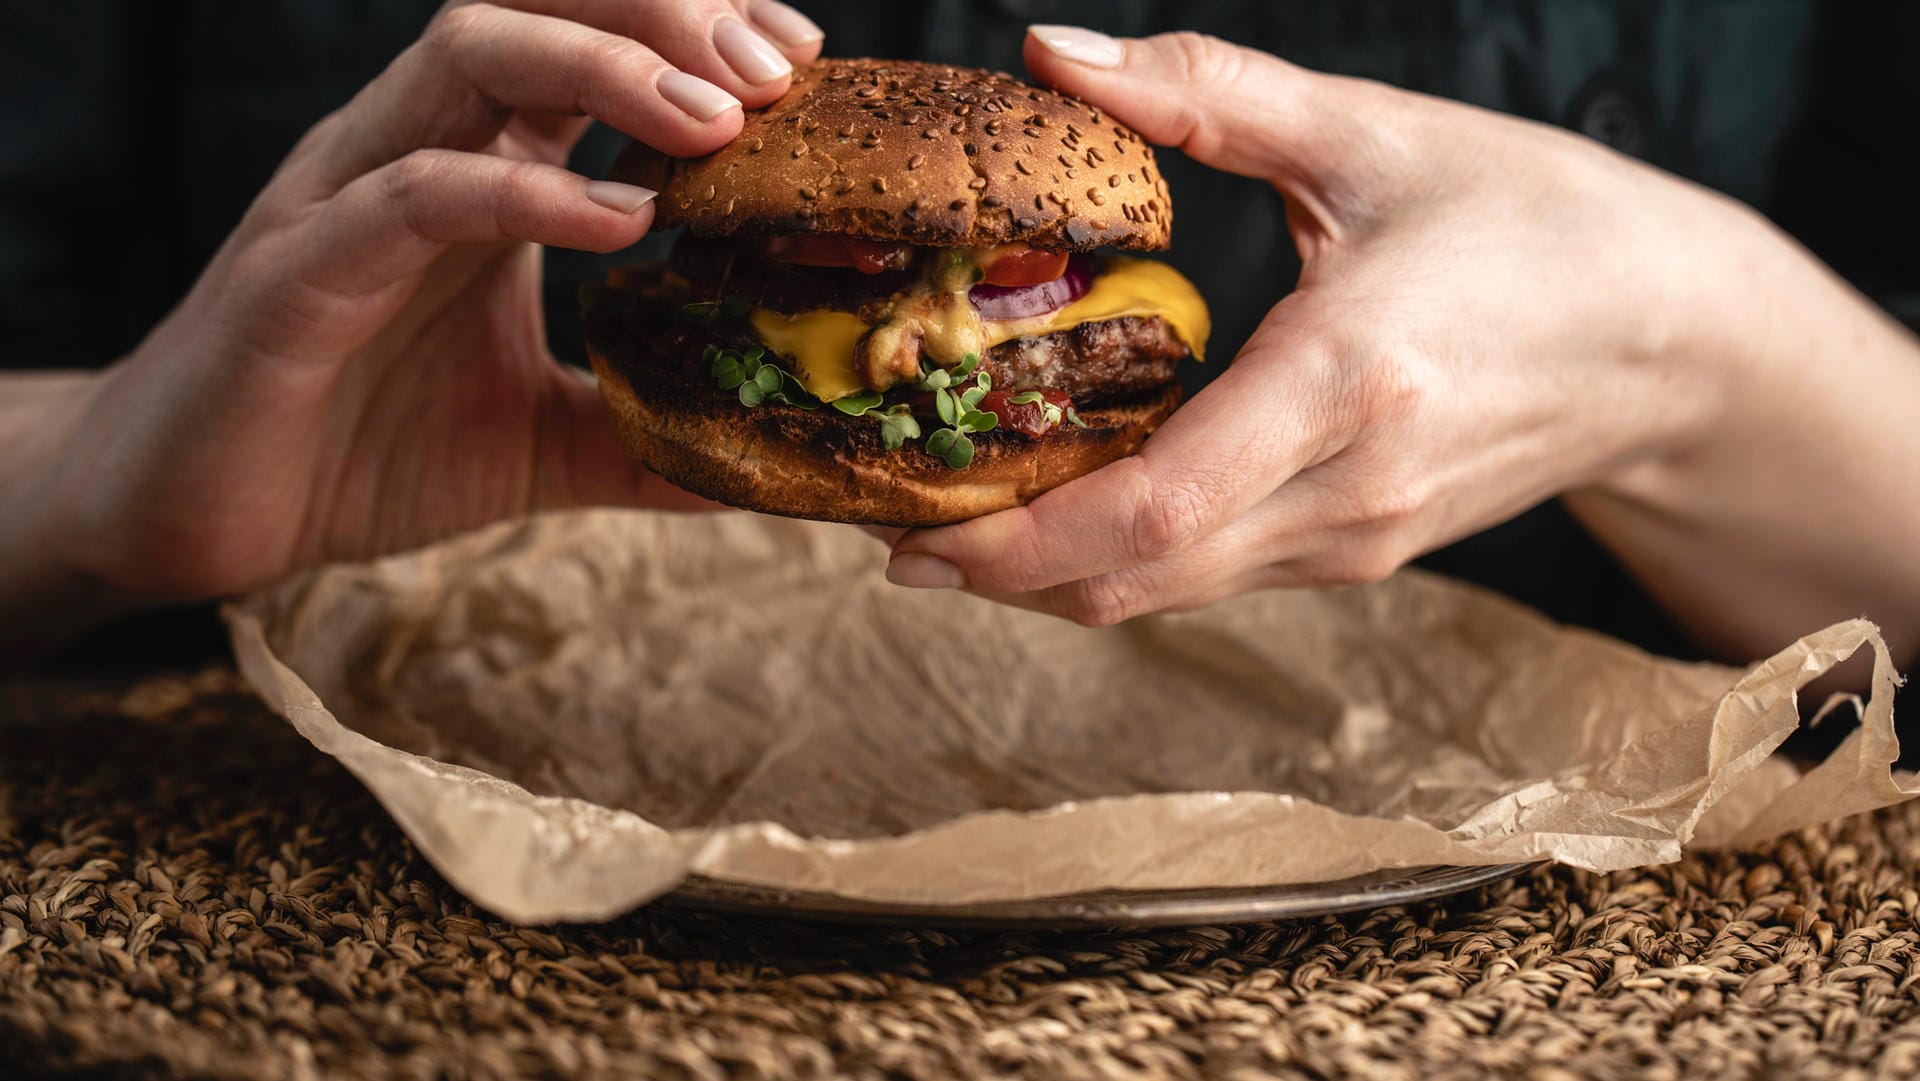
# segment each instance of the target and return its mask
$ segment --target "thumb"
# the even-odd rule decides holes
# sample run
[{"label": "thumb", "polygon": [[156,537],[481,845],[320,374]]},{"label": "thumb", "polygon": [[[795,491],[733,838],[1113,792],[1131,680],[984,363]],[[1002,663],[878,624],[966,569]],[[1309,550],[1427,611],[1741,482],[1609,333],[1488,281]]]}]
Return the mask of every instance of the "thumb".
[{"label": "thumb", "polygon": [[1290,196],[1324,204],[1335,186],[1379,160],[1382,137],[1370,119],[1385,88],[1363,81],[1311,72],[1266,53],[1190,31],[1126,40],[1074,26],[1038,25],[1030,27],[1023,54],[1030,72],[1039,80],[1101,108],[1154,144],[1174,146],[1207,166],[1272,182]]}]

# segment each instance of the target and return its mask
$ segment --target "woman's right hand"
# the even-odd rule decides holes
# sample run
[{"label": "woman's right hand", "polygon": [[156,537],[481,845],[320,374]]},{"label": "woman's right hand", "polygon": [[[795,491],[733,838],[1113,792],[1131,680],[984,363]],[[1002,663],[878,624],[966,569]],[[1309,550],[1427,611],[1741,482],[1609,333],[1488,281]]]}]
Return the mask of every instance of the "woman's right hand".
[{"label": "woman's right hand", "polygon": [[23,596],[53,603],[84,591],[102,608],[238,592],[323,561],[371,557],[542,508],[586,504],[691,503],[622,453],[591,381],[560,366],[544,345],[538,244],[608,252],[634,244],[652,224],[651,192],[570,173],[566,156],[593,119],[674,155],[702,155],[739,132],[742,108],[766,105],[786,90],[792,66],[819,54],[821,31],[796,11],[772,0],[505,0],[450,4],[380,76],[301,139],[177,309],[128,357],[98,378],[69,383],[4,443],[17,450],[0,491],[0,604],[12,618]]}]

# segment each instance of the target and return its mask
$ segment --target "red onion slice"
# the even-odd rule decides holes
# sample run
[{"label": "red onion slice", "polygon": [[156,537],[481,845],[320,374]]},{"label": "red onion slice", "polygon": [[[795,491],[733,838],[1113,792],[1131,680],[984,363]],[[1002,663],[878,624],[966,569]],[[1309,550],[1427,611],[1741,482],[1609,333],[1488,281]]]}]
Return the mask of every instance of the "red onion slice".
[{"label": "red onion slice", "polygon": [[975,285],[970,292],[970,299],[983,319],[994,321],[1011,321],[1046,315],[1082,297],[1090,288],[1093,270],[1090,260],[1082,255],[1071,258],[1061,277],[1052,281],[1028,286],[1005,286]]}]

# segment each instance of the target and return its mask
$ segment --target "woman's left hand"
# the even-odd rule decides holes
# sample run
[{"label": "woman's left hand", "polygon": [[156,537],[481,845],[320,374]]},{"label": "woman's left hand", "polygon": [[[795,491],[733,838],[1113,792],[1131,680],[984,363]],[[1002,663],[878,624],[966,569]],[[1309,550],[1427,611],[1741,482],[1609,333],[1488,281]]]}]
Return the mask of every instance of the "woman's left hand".
[{"label": "woman's left hand", "polygon": [[[1817,453],[1769,465],[1769,426],[1819,402],[1804,392],[1806,343],[1832,328],[1851,327],[1889,356],[1909,346],[1750,210],[1567,132],[1371,83],[1308,72],[1267,55],[1189,33],[1121,42],[1078,29],[1036,27],[1026,60],[1038,78],[1105,108],[1155,143],[1176,145],[1201,163],[1271,182],[1287,197],[1289,225],[1305,266],[1296,290],[1276,305],[1228,369],[1164,424],[1139,453],[1044,495],[1028,506],[899,539],[889,573],[901,585],[963,587],[1092,625],[1273,586],[1334,586],[1378,580],[1417,555],[1497,523],[1558,492],[1703,635],[1745,649],[1768,588],[1703,570],[1676,581],[1674,560],[1704,558],[1730,568],[1773,543],[1789,568],[1805,529],[1786,519],[1770,534],[1704,520],[1691,543],[1718,535],[1719,550],[1694,551],[1671,530],[1676,516],[1810,466]],[[1874,360],[1879,393],[1912,402],[1917,367]],[[1819,603],[1838,612],[1862,587],[1852,582]],[[1787,306],[1809,314],[1799,325],[1783,317]],[[1867,363],[1866,352],[1830,365]]]}]

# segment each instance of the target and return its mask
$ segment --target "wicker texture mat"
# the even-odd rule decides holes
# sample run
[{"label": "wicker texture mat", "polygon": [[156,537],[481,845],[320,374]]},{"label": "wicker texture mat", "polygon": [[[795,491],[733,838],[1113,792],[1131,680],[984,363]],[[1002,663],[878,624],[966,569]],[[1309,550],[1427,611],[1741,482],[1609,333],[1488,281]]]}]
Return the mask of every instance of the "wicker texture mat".
[{"label": "wicker texture mat", "polygon": [[473,910],[427,868],[357,783],[218,673],[145,684],[117,707],[59,701],[23,685],[0,699],[0,1076],[353,1077],[1198,1077],[1909,1077],[1920,1075],[1920,937],[1916,933],[1920,808],[1912,805],[1783,841],[1762,854],[1700,857],[1645,873],[1596,876],[1553,870],[1434,904],[1305,922],[1134,933],[993,935],[859,930],[651,909],[607,926],[514,929]]}]

